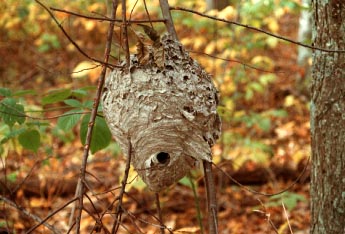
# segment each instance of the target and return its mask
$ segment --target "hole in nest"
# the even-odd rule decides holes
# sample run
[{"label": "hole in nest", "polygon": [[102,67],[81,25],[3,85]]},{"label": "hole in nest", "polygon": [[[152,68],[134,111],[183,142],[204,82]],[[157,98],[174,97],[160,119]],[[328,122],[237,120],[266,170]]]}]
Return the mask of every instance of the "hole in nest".
[{"label": "hole in nest", "polygon": [[174,68],[170,65],[166,65],[165,68],[167,70],[174,70]]},{"label": "hole in nest", "polygon": [[184,105],[183,110],[190,113],[193,113],[194,111],[193,107],[187,106],[185,106]]},{"label": "hole in nest", "polygon": [[164,164],[165,164],[169,161],[170,157],[171,156],[167,153],[165,152],[161,152],[157,154],[156,157],[159,163]]},{"label": "hole in nest", "polygon": [[184,81],[186,81],[190,78],[186,75],[184,75],[183,78]]}]

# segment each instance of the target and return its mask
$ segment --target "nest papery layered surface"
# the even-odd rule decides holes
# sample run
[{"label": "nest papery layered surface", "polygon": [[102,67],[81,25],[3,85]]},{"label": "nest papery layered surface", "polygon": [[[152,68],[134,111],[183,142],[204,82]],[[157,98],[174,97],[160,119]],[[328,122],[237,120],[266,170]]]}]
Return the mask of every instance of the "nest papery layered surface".
[{"label": "nest papery layered surface", "polygon": [[[143,65],[136,55],[131,57],[131,65],[129,70],[115,70],[107,77],[103,99],[103,110],[108,124],[113,135],[126,155],[129,147],[128,139],[131,140],[132,151],[131,153],[133,166],[151,190],[158,191],[169,186],[184,176],[194,165],[196,160],[204,160],[211,161],[211,147],[220,135],[220,121],[216,111],[218,100],[218,93],[212,82],[211,78],[185,51],[180,43],[171,39],[167,34],[160,39],[160,45],[150,49],[147,55],[148,59]],[[155,57],[157,50],[160,55]],[[165,156],[160,158],[156,155]]]}]

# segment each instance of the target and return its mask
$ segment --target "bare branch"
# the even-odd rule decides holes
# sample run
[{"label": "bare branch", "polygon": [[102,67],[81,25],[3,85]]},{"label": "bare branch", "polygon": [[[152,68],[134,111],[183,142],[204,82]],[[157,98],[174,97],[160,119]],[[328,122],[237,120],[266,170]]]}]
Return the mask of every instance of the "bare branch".
[{"label": "bare branch", "polygon": [[160,233],[163,234],[166,232],[163,230],[165,230],[164,226],[162,213],[160,205],[159,193],[155,193],[156,211],[157,210],[159,220],[161,225],[160,229]]},{"label": "bare branch", "polygon": [[118,200],[119,200],[116,210],[116,216],[114,222],[114,223],[111,234],[117,233],[119,227],[121,223],[121,218],[123,211],[122,203],[123,201],[123,197],[124,195],[127,182],[129,173],[131,160],[132,148],[131,140],[128,136],[128,148],[126,165],[124,175],[124,177],[121,183],[122,186],[120,192]]},{"label": "bare branch", "polygon": [[42,225],[46,226],[48,224],[44,223],[50,218],[59,212],[70,204],[78,199],[76,196],[75,198],[74,198],[67,202],[62,206],[51,213],[45,218],[41,220],[40,221],[38,224],[28,230],[26,233],[31,233],[40,226]]},{"label": "bare branch", "polygon": [[[53,11],[60,12],[71,15],[87,19],[94,20],[103,21],[116,22],[120,23],[123,22],[122,19],[112,19],[105,16],[103,17],[90,16],[74,12],[66,10],[53,7],[49,7],[49,9]],[[127,20],[128,25],[129,24],[146,23],[165,23],[166,20],[162,19],[150,19],[150,18],[147,20],[131,20],[133,19]]]},{"label": "bare branch", "polygon": [[294,234],[293,233],[289,219],[288,213],[287,212],[283,201],[282,200],[282,205],[284,212],[288,225],[290,232],[290,234]]},{"label": "bare branch", "polygon": [[304,174],[305,173],[310,162],[310,157],[309,155],[308,160],[303,170],[295,180],[286,188],[276,193],[265,193],[259,192],[255,190],[250,188],[243,185],[235,179],[229,174],[225,171],[215,164],[213,163],[214,166],[219,170],[227,177],[237,185],[245,190],[254,194],[266,196],[273,196],[281,194],[289,190],[294,186],[295,186],[297,182],[301,179]]},{"label": "bare branch", "polygon": [[203,55],[213,58],[225,61],[237,63],[243,65],[244,68],[248,67],[249,68],[262,72],[266,73],[281,74],[286,73],[284,72],[280,72],[270,71],[258,68],[258,67],[253,66],[249,64],[247,64],[238,60],[230,59],[223,58],[209,54],[202,52],[197,51],[193,51],[189,50],[188,52],[191,53]]},{"label": "bare branch", "polygon": [[50,16],[54,21],[63,33],[68,40],[72,43],[79,52],[87,58],[93,61],[97,62],[110,68],[118,67],[122,67],[121,66],[112,64],[109,64],[108,61],[106,62],[99,60],[90,56],[80,48],[78,44],[73,40],[62,26],[58,21],[54,15],[49,9],[49,8],[42,3],[38,0],[35,0],[39,5],[47,11]]},{"label": "bare branch", "polygon": [[[149,13],[146,2],[146,0],[143,0],[145,10],[147,15],[150,22],[151,28],[153,28],[153,24],[151,24],[155,21],[152,21],[152,20]],[[167,20],[164,20],[164,24],[166,21]]]},{"label": "bare branch", "polygon": [[[93,105],[87,131],[86,138],[83,155],[82,163],[80,171],[80,176],[77,188],[79,189],[76,192],[79,199],[78,202],[76,222],[76,233],[80,233],[80,226],[81,216],[83,208],[83,201],[85,186],[84,182],[85,180],[86,168],[87,160],[91,143],[92,134],[99,105],[102,93],[107,67],[103,65],[103,68],[98,80],[98,86],[96,96]],[[107,64],[109,59],[109,56],[111,49],[112,36],[114,31],[114,26],[115,22],[110,22],[108,30],[106,46],[104,54],[104,63]],[[117,4],[117,0],[113,0],[111,15],[111,19],[115,19],[116,15]]]},{"label": "bare branch", "polygon": [[173,38],[173,39],[178,40],[178,38],[174,25],[171,14],[169,7],[170,9],[170,7],[167,0],[159,0],[161,9],[163,16],[164,19],[166,20],[165,23],[167,30],[169,33]]},{"label": "bare branch", "polygon": [[270,36],[277,38],[281,40],[289,42],[303,47],[315,50],[317,50],[325,52],[332,52],[345,53],[345,50],[338,50],[328,49],[317,47],[316,47],[299,42],[267,31],[248,25],[247,25],[237,22],[223,19],[212,16],[207,15],[203,13],[193,10],[181,7],[170,7],[170,10],[174,10],[187,12],[191,13],[207,18],[218,21],[224,22],[229,24],[233,24],[239,26],[252,30],[269,35]]},{"label": "bare branch", "polygon": [[217,208],[216,191],[212,174],[212,162],[209,162],[205,160],[203,160],[204,174],[205,182],[206,186],[208,211],[209,234],[218,234],[218,227],[217,212]]},{"label": "bare branch", "polygon": [[19,205],[7,198],[1,195],[0,196],[0,200],[4,201],[7,204],[13,207],[19,211],[26,216],[36,221],[37,223],[38,221],[40,226],[42,224],[45,226],[49,229],[54,233],[58,234],[61,233],[61,232],[51,225],[47,223],[45,223],[46,219],[43,220],[39,217],[31,213]]},{"label": "bare branch", "polygon": [[122,30],[123,36],[124,46],[126,61],[126,68],[129,69],[130,65],[130,54],[129,49],[128,32],[127,28],[126,11],[126,0],[122,0]]},{"label": "bare branch", "polygon": [[271,215],[270,214],[267,210],[265,206],[259,198],[258,200],[263,208],[263,212],[262,210],[252,210],[255,212],[265,215],[265,218],[273,229],[276,234],[279,234],[278,230],[271,219],[270,218]]}]

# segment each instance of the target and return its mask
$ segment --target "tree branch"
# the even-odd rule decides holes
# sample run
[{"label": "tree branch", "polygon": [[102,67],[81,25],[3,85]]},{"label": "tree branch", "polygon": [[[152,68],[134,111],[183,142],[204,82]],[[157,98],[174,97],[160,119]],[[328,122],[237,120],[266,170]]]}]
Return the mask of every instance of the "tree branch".
[{"label": "tree branch", "polygon": [[[84,148],[83,157],[82,163],[80,171],[80,176],[77,188],[78,188],[77,195],[79,199],[78,202],[76,222],[76,233],[80,234],[80,226],[81,216],[83,208],[83,199],[85,190],[85,186],[84,182],[85,178],[87,160],[91,143],[93,129],[102,93],[107,67],[104,65],[98,81],[98,86],[96,96],[93,105],[89,122],[86,136],[86,140]],[[115,21],[110,22],[108,30],[106,46],[104,54],[104,63],[107,64],[109,59],[109,56],[111,49],[112,36],[114,31],[114,27]],[[116,14],[117,4],[117,0],[113,0],[112,8],[111,13],[111,18],[115,20]]]},{"label": "tree branch", "polygon": [[188,52],[191,53],[202,55],[217,59],[230,62],[237,63],[243,65],[244,68],[248,68],[247,67],[258,71],[261,72],[267,73],[271,73],[276,74],[283,73],[285,72],[278,72],[265,70],[254,66],[249,64],[247,64],[238,60],[222,58],[214,55],[209,54],[202,52],[189,50]]},{"label": "tree branch", "polygon": [[189,9],[181,7],[170,7],[170,10],[182,11],[191,13],[207,18],[214,20],[236,25],[242,27],[259,32],[279,39],[285,41],[310,49],[317,50],[325,52],[332,52],[345,53],[345,50],[335,50],[316,47],[299,42],[270,32],[248,25],[243,24],[238,22],[226,20],[212,16],[207,15],[203,13]]},{"label": "tree branch", "polygon": [[131,140],[128,136],[128,148],[126,165],[124,175],[124,177],[121,183],[121,188],[118,199],[119,201],[116,210],[116,216],[114,222],[114,223],[111,234],[117,233],[119,227],[121,223],[121,217],[123,212],[122,201],[123,203],[123,198],[125,191],[125,190],[127,183],[130,167],[131,160],[132,148]]},{"label": "tree branch", "polygon": [[122,0],[122,31],[124,46],[126,62],[126,67],[129,71],[130,63],[130,54],[129,49],[128,32],[127,28],[126,11],[126,0]]},{"label": "tree branch", "polygon": [[35,0],[39,5],[47,11],[50,16],[54,21],[63,33],[68,40],[72,43],[79,52],[87,58],[91,60],[99,63],[110,68],[118,67],[122,67],[121,66],[112,64],[109,64],[108,61],[106,62],[99,60],[90,56],[79,47],[79,46],[69,35],[58,21],[54,15],[49,9],[49,8],[42,3],[38,0]]},{"label": "tree branch", "polygon": [[18,205],[14,202],[7,198],[1,195],[0,196],[0,200],[4,201],[7,204],[13,207],[19,211],[26,216],[36,221],[37,223],[38,221],[40,225],[42,224],[45,226],[54,233],[58,234],[62,233],[60,231],[55,228],[51,225],[47,223],[45,223],[46,219],[43,220],[39,217],[31,213],[19,205]]},{"label": "tree branch", "polygon": [[208,218],[209,230],[209,234],[218,234],[218,227],[217,212],[217,208],[216,191],[212,174],[212,162],[209,162],[205,160],[203,160],[204,175],[206,187],[208,208]]},{"label": "tree branch", "polygon": [[255,190],[245,186],[235,179],[228,173],[215,164],[213,163],[216,169],[220,170],[222,173],[237,185],[243,189],[254,194],[266,196],[273,196],[281,194],[289,190],[294,186],[296,185],[299,180],[300,180],[307,170],[307,168],[310,162],[310,155],[306,164],[302,171],[298,176],[289,186],[282,190],[278,192],[274,193],[265,193],[259,192]]},{"label": "tree branch", "polygon": [[163,234],[165,233],[164,229],[165,230],[163,219],[163,217],[160,205],[159,193],[155,193],[155,196],[156,208],[159,220],[161,225],[160,229],[160,233]]},{"label": "tree branch", "polygon": [[[71,15],[87,19],[94,20],[103,21],[116,22],[120,23],[124,21],[121,19],[112,19],[105,16],[104,17],[90,16],[74,12],[66,10],[53,7],[49,7],[50,10],[60,12]],[[139,20],[130,20],[132,19],[125,21],[130,24],[145,23],[165,23],[166,20],[162,19],[157,19]]]},{"label": "tree branch", "polygon": [[76,196],[75,198],[74,198],[67,202],[62,206],[51,213],[45,218],[42,220],[36,225],[26,232],[27,233],[31,233],[41,225],[45,225],[46,227],[46,223],[45,222],[50,218],[60,211],[66,207],[70,204],[78,199]]},{"label": "tree branch", "polygon": [[167,30],[169,33],[173,38],[173,39],[178,40],[178,38],[174,25],[171,14],[170,9],[170,7],[167,0],[159,0],[161,9],[163,16],[164,19],[166,20],[165,23]]}]

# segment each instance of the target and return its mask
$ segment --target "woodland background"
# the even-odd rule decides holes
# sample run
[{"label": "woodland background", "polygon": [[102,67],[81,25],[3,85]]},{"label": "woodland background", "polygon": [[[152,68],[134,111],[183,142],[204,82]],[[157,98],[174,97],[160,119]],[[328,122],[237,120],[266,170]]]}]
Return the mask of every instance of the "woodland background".
[{"label": "woodland background", "polygon": [[[215,168],[215,174],[219,211],[219,233],[291,233],[289,226],[295,234],[308,233],[310,220],[309,215],[309,172],[308,159],[310,155],[309,112],[309,73],[310,59],[297,63],[298,47],[270,36],[241,27],[211,20],[187,12],[172,11],[176,29],[182,43],[213,77],[222,97],[218,112],[222,115],[223,131],[222,137],[214,147],[214,161],[227,175]],[[19,208],[42,219],[73,198],[78,178],[86,132],[101,66],[82,55],[66,37],[43,8],[33,0],[8,0],[0,4],[0,151],[0,195],[14,202],[16,205],[0,200],[0,230],[18,233],[28,230],[38,223]],[[100,109],[95,126],[88,166],[88,183],[94,190],[86,204],[89,213],[83,215],[81,233],[91,233],[97,226],[95,217],[106,210],[114,199],[123,176],[125,161],[119,147],[111,138]],[[207,10],[205,1],[176,1],[168,1],[171,6],[185,7],[213,16],[239,22],[296,40],[298,39],[299,20],[302,12],[309,9],[296,0],[231,1],[232,5],[220,10]],[[196,170],[171,188],[161,193],[161,205],[164,223],[176,233],[203,233],[205,228],[205,191],[201,170]],[[154,196],[136,176],[135,171],[131,170],[123,205],[128,212],[118,233],[158,233],[157,222],[153,216],[155,212]],[[101,60],[104,52],[108,22],[84,18],[58,11],[51,11],[75,43],[91,57]],[[106,16],[108,7],[103,0],[73,1],[61,0],[41,1],[48,6],[92,16]],[[128,18],[133,20],[148,19],[143,1],[128,0],[127,5]],[[67,232],[71,204],[58,212],[46,222]],[[115,27],[111,62],[115,64],[125,56],[118,46],[121,39],[120,27]],[[149,1],[146,6],[151,18],[160,18],[159,1]],[[131,52],[135,53],[136,40],[133,31],[143,31],[139,25],[132,24],[129,31]],[[264,196],[251,191],[274,194],[287,188],[294,184],[287,192],[274,196]],[[102,219],[102,225],[111,225],[113,217],[105,215]],[[154,23],[155,29],[162,33],[165,29],[163,23]],[[42,224],[36,231],[40,233],[51,233]],[[234,182],[229,176],[242,184]]]}]

